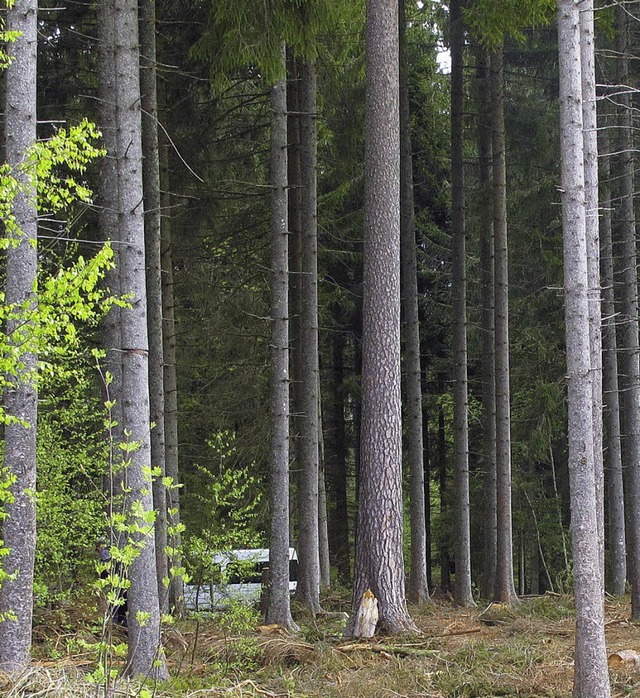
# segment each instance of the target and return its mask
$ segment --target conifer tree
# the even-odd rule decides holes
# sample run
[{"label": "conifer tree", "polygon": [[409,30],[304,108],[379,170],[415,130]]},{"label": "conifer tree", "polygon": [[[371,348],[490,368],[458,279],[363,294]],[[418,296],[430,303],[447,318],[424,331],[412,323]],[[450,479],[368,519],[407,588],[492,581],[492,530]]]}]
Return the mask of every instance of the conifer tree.
[{"label": "conifer tree", "polygon": [[358,633],[357,615],[366,593],[372,593],[379,603],[379,627],[388,633],[417,630],[406,608],[402,542],[403,530],[402,505],[400,373],[400,303],[399,130],[398,3],[370,0],[367,4],[366,37],[365,188],[365,227],[364,240],[361,468],[359,484],[359,502],[352,614],[346,634]]},{"label": "conifer tree", "polygon": [[[21,357],[23,366],[17,374],[8,378],[9,384],[4,395],[4,408],[7,420],[4,436],[4,466],[12,479],[10,491],[13,499],[5,504],[5,517],[2,527],[2,539],[9,553],[2,560],[3,569],[8,575],[0,586],[0,670],[10,674],[15,674],[29,667],[32,632],[34,562],[36,539],[36,449],[37,397],[36,378],[37,356],[30,351]],[[35,291],[37,276],[37,217],[35,184],[19,170],[36,140],[37,3],[33,0],[17,0],[7,10],[7,31],[19,33],[10,51],[13,60],[6,73],[5,100],[5,137],[6,159],[24,189],[17,195],[13,208],[19,239],[6,250],[5,303],[26,310],[36,303]],[[30,328],[21,328],[22,320],[19,312],[6,324],[5,333],[18,352]]]},{"label": "conifer tree", "polygon": [[585,143],[583,133],[583,59],[586,53],[581,50],[584,26],[580,21],[581,8],[571,0],[558,0],[558,36],[560,92],[561,167],[564,256],[565,310],[567,353],[569,470],[570,484],[572,544],[574,563],[574,584],[576,604],[576,649],[574,691],[576,698],[591,696],[606,698],[610,695],[604,628],[604,603],[602,593],[602,570],[598,537],[598,519],[594,455],[593,382],[589,302],[589,281],[587,236],[585,182]]}]

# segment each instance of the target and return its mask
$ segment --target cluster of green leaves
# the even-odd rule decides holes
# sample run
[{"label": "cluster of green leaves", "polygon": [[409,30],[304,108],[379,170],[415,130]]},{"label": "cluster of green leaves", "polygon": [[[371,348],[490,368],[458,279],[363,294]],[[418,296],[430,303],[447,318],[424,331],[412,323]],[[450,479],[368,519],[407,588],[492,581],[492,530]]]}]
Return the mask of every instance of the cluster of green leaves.
[{"label": "cluster of green leaves", "polygon": [[185,564],[190,575],[199,583],[210,580],[218,572],[212,558],[214,554],[225,550],[258,547],[261,542],[261,535],[256,526],[256,519],[261,499],[251,466],[239,467],[229,467],[235,460],[235,436],[230,432],[225,431],[214,435],[207,444],[218,461],[214,467],[196,466],[198,478],[197,491],[187,494],[183,503],[186,516],[186,534],[184,540]]},{"label": "cluster of green leaves", "polygon": [[[39,285],[34,287],[33,296],[20,303],[7,304],[4,293],[0,293],[0,323],[9,329],[0,340],[0,390],[12,384],[15,379],[37,381],[37,373],[53,373],[65,354],[78,350],[80,346],[77,325],[94,326],[114,301],[98,285],[106,270],[113,266],[113,252],[106,244],[90,260],[79,256],[76,261],[52,274],[40,274]],[[7,164],[0,165],[0,217],[5,229],[5,236],[0,239],[0,249],[21,244],[22,234],[13,210],[19,196],[35,196],[40,213],[56,214],[68,211],[75,202],[91,202],[91,192],[81,179],[89,163],[105,153],[94,145],[101,134],[91,122],[83,120],[79,125],[60,130],[49,140],[36,143],[29,151],[16,171]],[[41,359],[36,374],[25,376],[23,356],[34,353]],[[7,418],[0,407],[0,421]]]},{"label": "cluster of green leaves", "polygon": [[24,195],[33,198],[40,214],[53,214],[66,210],[76,201],[91,203],[91,191],[79,177],[85,173],[88,164],[106,153],[95,145],[101,134],[94,124],[84,119],[78,125],[59,129],[49,140],[37,142],[31,147],[20,165],[16,168],[6,163],[0,165],[0,214],[5,230],[5,237],[0,240],[0,249],[19,243],[23,233],[17,224],[13,209],[18,195]]},{"label": "cluster of green leaves", "polygon": [[[19,31],[11,31],[6,29],[4,18],[0,18],[0,70],[6,69],[12,62],[12,56],[7,51],[5,47],[17,41],[21,34]],[[13,0],[5,0],[4,5],[7,9],[13,7]]]},{"label": "cluster of green leaves", "polygon": [[[34,289],[34,297],[20,303],[6,304],[4,292],[0,292],[0,323],[12,329],[0,338],[0,390],[12,385],[18,376],[23,380],[27,379],[36,382],[64,369],[63,357],[83,352],[78,326],[82,325],[85,331],[99,322],[113,303],[123,303],[119,300],[111,298],[99,285],[105,271],[113,265],[113,253],[109,245],[105,245],[89,260],[81,256],[67,267],[59,270],[55,275],[42,275],[39,290]],[[25,376],[24,356],[30,353],[38,355],[40,361],[34,375]],[[0,406],[0,421],[7,418]]]}]

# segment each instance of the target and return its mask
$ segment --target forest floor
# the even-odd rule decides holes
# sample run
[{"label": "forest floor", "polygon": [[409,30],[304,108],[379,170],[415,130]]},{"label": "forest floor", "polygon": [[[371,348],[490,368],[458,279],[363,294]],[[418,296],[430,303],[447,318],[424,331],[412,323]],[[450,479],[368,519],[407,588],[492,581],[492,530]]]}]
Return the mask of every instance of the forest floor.
[{"label": "forest floor", "polygon": [[[416,637],[378,637],[368,642],[345,642],[342,638],[346,603],[328,599],[325,606],[333,612],[313,618],[296,615],[301,632],[290,636],[277,627],[260,626],[256,612],[241,607],[214,617],[184,620],[165,631],[164,642],[172,679],[158,686],[143,686],[118,679],[107,682],[96,670],[98,654],[116,675],[126,653],[126,633],[117,627],[103,635],[92,603],[38,613],[34,630],[35,657],[31,671],[15,682],[0,678],[0,695],[10,698],[87,698],[91,696],[157,698],[249,698],[328,698],[338,696],[349,698],[433,698],[515,696],[530,698],[564,698],[572,695],[574,615],[571,596],[548,595],[524,599],[517,611],[496,605],[465,610],[440,601],[409,610],[424,635]],[[606,602],[606,637],[613,697],[640,696],[640,625],[629,622],[629,598]]]}]

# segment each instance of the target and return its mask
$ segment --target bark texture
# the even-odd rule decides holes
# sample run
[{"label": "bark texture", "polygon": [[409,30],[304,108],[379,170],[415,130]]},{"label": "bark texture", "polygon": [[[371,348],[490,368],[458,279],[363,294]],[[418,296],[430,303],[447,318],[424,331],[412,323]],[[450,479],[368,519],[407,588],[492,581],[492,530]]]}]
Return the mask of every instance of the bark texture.
[{"label": "bark texture", "polygon": [[604,590],[604,542],[605,538],[604,513],[603,419],[602,374],[602,334],[600,262],[599,203],[598,153],[597,128],[594,17],[593,0],[583,0],[580,9],[580,36],[582,92],[585,198],[585,223],[587,254],[590,354],[593,383],[592,415],[593,423],[594,474],[596,490],[598,535],[600,550],[601,582]]},{"label": "bark texture", "polygon": [[452,0],[450,4],[451,22],[451,112],[452,250],[453,333],[454,387],[454,426],[455,515],[456,545],[455,553],[456,573],[454,596],[455,602],[462,606],[474,605],[471,588],[471,579],[469,477],[467,349],[465,202],[464,177],[464,126],[463,57],[464,35],[460,0]]},{"label": "bark texture", "polygon": [[379,628],[390,633],[417,630],[406,609],[404,575],[401,450],[400,359],[400,290],[399,149],[398,7],[396,1],[368,0],[366,7],[366,22],[365,193],[362,374],[362,401],[359,503],[352,613],[346,634],[353,634],[357,613],[366,591],[371,590],[379,602]]},{"label": "bark texture", "polygon": [[420,333],[418,301],[416,238],[413,187],[413,172],[409,98],[407,79],[405,2],[400,0],[400,138],[401,146],[400,179],[401,270],[402,292],[402,309],[404,317],[404,379],[405,393],[403,401],[405,409],[404,417],[406,458],[410,481],[411,559],[407,593],[409,601],[420,604],[429,601],[427,574],[425,499],[423,451],[423,426],[420,345]]},{"label": "bark texture", "polygon": [[128,0],[115,0],[115,79],[117,119],[116,148],[118,183],[118,226],[121,234],[120,281],[122,291],[131,296],[130,307],[122,310],[122,421],[125,439],[137,446],[126,454],[128,461],[126,472],[127,483],[126,504],[131,523],[143,529],[131,535],[141,551],[131,565],[128,598],[128,647],[127,674],[165,679],[168,675],[160,643],[160,614],[156,568],[154,527],[144,524],[145,517],[153,512],[152,486],[149,469],[151,463],[150,432],[149,381],[143,194],[138,21],[138,5]]},{"label": "bark texture", "polygon": [[160,607],[162,613],[169,613],[169,570],[167,552],[167,492],[163,480],[166,474],[165,457],[164,388],[164,370],[162,308],[160,159],[159,154],[156,55],[156,23],[155,0],[140,0],[141,82],[144,212],[149,351],[149,382],[151,429],[151,466],[157,471],[153,481],[153,503],[156,514],[155,530],[156,562]]},{"label": "bark texture", "polygon": [[639,328],[638,313],[636,225],[634,199],[634,166],[631,100],[628,88],[629,78],[629,40],[628,17],[624,6],[616,6],[617,81],[620,86],[618,121],[619,145],[619,204],[618,219],[620,243],[620,300],[618,320],[621,386],[623,397],[623,469],[625,473],[625,492],[627,527],[627,553],[628,575],[631,586],[631,609],[634,620],[640,618],[640,409],[640,351],[638,335]]},{"label": "bark texture", "polygon": [[570,484],[572,545],[574,562],[574,585],[576,604],[576,629],[574,695],[578,698],[593,696],[605,698],[610,695],[604,628],[604,607],[602,588],[593,444],[593,378],[590,348],[589,282],[587,252],[586,211],[581,69],[580,7],[571,0],[558,0],[558,31],[560,86],[561,176],[564,252],[565,314],[567,354],[569,470]]},{"label": "bark texture", "polygon": [[[271,495],[270,574],[266,615],[267,623],[278,624],[290,629],[296,628],[291,615],[289,591],[289,349],[288,254],[287,197],[287,110],[286,83],[283,79],[271,89],[271,165],[272,207],[271,216],[272,238],[272,293],[271,310],[272,332],[271,405],[272,432],[271,455]],[[285,57],[283,48],[282,54],[283,72]]]},{"label": "bark texture", "polygon": [[479,192],[482,210],[479,247],[480,253],[480,288],[482,312],[481,320],[482,332],[482,401],[484,494],[483,517],[483,565],[480,589],[483,598],[493,598],[496,572],[497,524],[496,439],[495,353],[495,314],[494,251],[492,198],[492,151],[490,81],[490,58],[487,51],[480,49],[477,56],[478,71],[477,82],[479,174]]},{"label": "bark texture", "polygon": [[300,363],[299,386],[299,461],[300,474],[298,496],[299,518],[298,551],[300,565],[296,598],[313,613],[320,611],[319,506],[319,386],[317,232],[317,172],[316,83],[315,65],[302,61],[298,65],[298,103],[300,114],[300,172],[301,178],[300,201],[301,227],[300,264],[300,305],[298,359]]},{"label": "bark texture", "polygon": [[514,604],[518,603],[514,585],[513,568],[513,545],[511,491],[511,449],[509,329],[508,241],[507,230],[506,187],[506,145],[505,140],[503,57],[502,50],[492,53],[491,60],[492,138],[493,182],[494,273],[495,291],[495,380],[496,422],[497,543],[496,554],[496,577],[494,591],[494,600],[504,603]]},{"label": "bark texture", "polygon": [[[178,571],[182,569],[179,491],[176,486],[180,483],[179,465],[178,414],[176,361],[176,327],[172,252],[171,203],[169,168],[169,143],[161,129],[160,140],[160,163],[162,212],[161,221],[161,237],[163,348],[164,370],[163,374],[164,394],[165,464],[166,475],[172,479],[173,485],[167,492],[168,541],[170,548],[168,559],[170,573],[169,598],[170,608],[181,617],[184,613],[184,579]],[[164,106],[164,95],[163,82],[158,82],[159,108]]]},{"label": "bark texture", "polygon": [[[5,504],[6,517],[2,526],[2,539],[9,552],[2,560],[3,569],[16,577],[5,579],[0,587],[0,614],[14,613],[13,618],[0,621],[0,671],[15,675],[29,666],[32,634],[34,561],[36,538],[36,455],[37,391],[35,383],[37,356],[31,352],[20,356],[24,365],[19,374],[6,377],[10,384],[4,394],[5,415],[22,421],[6,424],[4,434],[4,466],[15,479],[10,488],[14,500]],[[6,255],[5,301],[8,306],[27,307],[37,300],[35,294],[37,275],[37,225],[36,194],[19,170],[29,148],[36,142],[37,4],[34,0],[18,0],[7,10],[6,29],[21,33],[8,52],[15,58],[6,73],[5,111],[6,125],[6,162],[13,167],[16,178],[28,187],[17,195],[13,208],[16,224],[20,231],[16,246],[8,248]],[[9,342],[17,351],[30,332],[29,326],[23,327],[19,318],[7,321],[5,330]]]},{"label": "bark texture", "polygon": [[[619,388],[614,287],[614,275],[610,179],[610,156],[602,159],[602,183],[601,258],[601,271],[603,295],[602,309],[603,325],[602,331],[603,351],[603,415],[606,439],[604,444],[605,462],[606,505],[607,535],[606,546],[609,552],[609,563],[606,587],[610,594],[624,595],[626,582],[626,547],[624,493],[623,479]],[[602,149],[607,154],[610,149],[608,136],[602,135]]]}]

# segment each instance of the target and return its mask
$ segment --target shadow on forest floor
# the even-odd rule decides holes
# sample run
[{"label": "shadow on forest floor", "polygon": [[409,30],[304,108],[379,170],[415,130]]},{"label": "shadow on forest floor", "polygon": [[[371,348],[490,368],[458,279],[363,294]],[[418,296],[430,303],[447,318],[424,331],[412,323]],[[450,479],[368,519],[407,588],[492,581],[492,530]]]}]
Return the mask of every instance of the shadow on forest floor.
[{"label": "shadow on forest floor", "polygon": [[[574,624],[572,597],[549,595],[525,599],[516,611],[495,604],[466,610],[440,602],[409,609],[424,635],[416,637],[379,637],[367,642],[346,642],[341,638],[346,614],[336,612],[316,617],[296,616],[302,632],[293,636],[274,626],[260,626],[256,612],[233,608],[229,613],[178,622],[164,632],[164,643],[172,678],[162,685],[148,686],[117,680],[106,687],[101,677],[93,685],[86,680],[95,667],[99,640],[108,639],[108,660],[116,675],[126,656],[126,634],[116,627],[104,639],[90,603],[38,614],[34,632],[35,657],[31,671],[13,683],[0,678],[0,694],[9,698],[24,698],[35,695],[47,698],[79,698],[87,696],[202,697],[328,698],[332,697],[483,698],[502,696],[561,698],[572,696]],[[629,598],[606,602],[606,635],[613,697],[640,696],[640,656],[626,660],[624,650],[640,651],[640,626],[629,622]],[[325,608],[337,607],[328,600]]]}]

